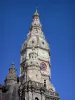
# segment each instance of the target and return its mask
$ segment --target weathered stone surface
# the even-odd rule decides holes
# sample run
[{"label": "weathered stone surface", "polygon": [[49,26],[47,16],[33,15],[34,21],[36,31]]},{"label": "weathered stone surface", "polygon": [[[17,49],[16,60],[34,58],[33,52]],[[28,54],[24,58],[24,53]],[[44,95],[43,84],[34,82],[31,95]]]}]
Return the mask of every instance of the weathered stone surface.
[{"label": "weathered stone surface", "polygon": [[33,21],[30,28],[27,38],[27,40],[25,40],[22,46],[21,51],[20,69],[20,77],[17,78],[16,71],[14,64],[14,62],[11,66],[11,68],[9,68],[9,72],[5,80],[5,82],[4,86],[0,85],[0,100],[59,100],[60,98],[59,94],[56,91],[51,81],[51,67],[50,56],[50,52],[49,45],[46,40],[42,30],[42,26],[40,22],[40,17],[38,12],[37,9],[33,16]]}]

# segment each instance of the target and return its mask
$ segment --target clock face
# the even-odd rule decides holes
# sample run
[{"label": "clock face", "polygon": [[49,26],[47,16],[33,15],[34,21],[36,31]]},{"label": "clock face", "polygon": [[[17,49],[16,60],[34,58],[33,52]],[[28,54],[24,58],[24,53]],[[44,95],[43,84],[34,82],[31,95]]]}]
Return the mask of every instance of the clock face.
[{"label": "clock face", "polygon": [[47,66],[46,63],[42,62],[40,65],[40,67],[42,71],[46,71],[47,70]]}]

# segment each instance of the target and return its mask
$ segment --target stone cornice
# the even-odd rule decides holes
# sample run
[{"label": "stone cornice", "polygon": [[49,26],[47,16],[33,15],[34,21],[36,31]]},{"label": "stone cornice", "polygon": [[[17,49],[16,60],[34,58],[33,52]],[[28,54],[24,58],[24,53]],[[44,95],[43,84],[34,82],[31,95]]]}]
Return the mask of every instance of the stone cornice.
[{"label": "stone cornice", "polygon": [[55,98],[59,99],[60,97],[58,93],[53,91],[48,90],[44,87],[42,83],[37,82],[33,81],[27,81],[29,82],[24,82],[26,83],[22,84],[22,89],[24,89],[24,91],[29,92],[27,91],[36,92],[43,93],[46,97],[47,98]]}]

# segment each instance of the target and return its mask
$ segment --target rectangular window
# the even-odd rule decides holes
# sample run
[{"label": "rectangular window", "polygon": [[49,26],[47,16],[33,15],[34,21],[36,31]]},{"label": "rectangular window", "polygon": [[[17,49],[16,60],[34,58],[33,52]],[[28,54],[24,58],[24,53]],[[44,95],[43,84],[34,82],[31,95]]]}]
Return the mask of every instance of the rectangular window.
[{"label": "rectangular window", "polygon": [[44,80],[44,87],[46,87],[46,80]]}]

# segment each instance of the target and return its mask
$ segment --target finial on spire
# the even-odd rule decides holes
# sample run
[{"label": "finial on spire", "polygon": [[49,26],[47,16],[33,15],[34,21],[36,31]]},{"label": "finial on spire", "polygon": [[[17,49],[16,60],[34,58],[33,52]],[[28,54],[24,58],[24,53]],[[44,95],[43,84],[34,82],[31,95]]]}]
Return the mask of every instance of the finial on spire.
[{"label": "finial on spire", "polygon": [[12,65],[14,65],[14,62],[12,62]]},{"label": "finial on spire", "polygon": [[[37,8],[33,16],[33,21],[30,27],[30,31],[35,28],[38,29],[40,29],[41,31],[42,27],[42,26],[40,22],[40,18]],[[37,31],[36,30],[36,32],[37,32]],[[30,34],[31,34],[31,33],[30,32]]]},{"label": "finial on spire", "polygon": [[14,62],[12,62],[12,68],[14,68]]},{"label": "finial on spire", "polygon": [[36,7],[36,12],[34,13],[38,13],[38,11]]},{"label": "finial on spire", "polygon": [[39,16],[39,14],[37,8],[36,9],[36,10],[33,16],[33,18],[36,16],[40,17]]}]

